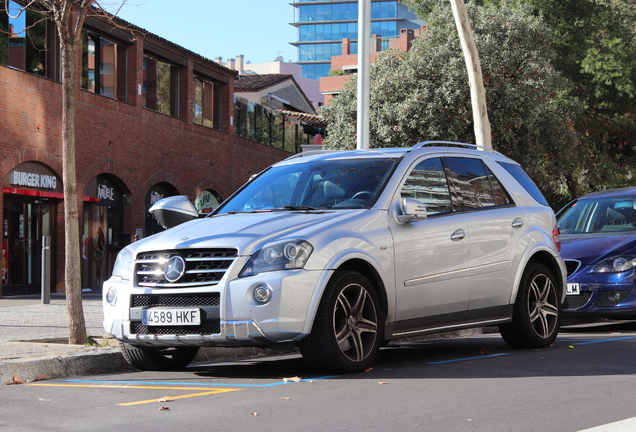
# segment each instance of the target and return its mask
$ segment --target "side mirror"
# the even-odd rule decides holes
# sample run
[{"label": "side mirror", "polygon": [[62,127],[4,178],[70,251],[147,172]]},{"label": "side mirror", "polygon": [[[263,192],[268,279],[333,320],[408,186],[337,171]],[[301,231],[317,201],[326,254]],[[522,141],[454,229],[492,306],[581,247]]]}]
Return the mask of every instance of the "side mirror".
[{"label": "side mirror", "polygon": [[400,207],[402,211],[402,215],[397,215],[397,220],[401,223],[405,223],[412,222],[418,220],[427,220],[427,212],[426,205],[416,200],[408,198],[401,200]]},{"label": "side mirror", "polygon": [[154,216],[159,224],[165,228],[168,229],[189,221],[198,218],[198,213],[195,207],[187,196],[180,195],[162,199],[156,202],[149,210],[150,214]]}]

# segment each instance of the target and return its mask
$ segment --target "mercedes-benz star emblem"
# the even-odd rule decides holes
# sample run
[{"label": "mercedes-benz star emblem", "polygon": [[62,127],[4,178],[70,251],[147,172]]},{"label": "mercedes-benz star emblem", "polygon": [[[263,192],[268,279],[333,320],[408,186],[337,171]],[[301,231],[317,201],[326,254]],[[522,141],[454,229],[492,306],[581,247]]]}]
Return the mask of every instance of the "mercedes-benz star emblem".
[{"label": "mercedes-benz star emblem", "polygon": [[168,260],[164,268],[164,275],[167,281],[171,282],[175,282],[180,279],[183,275],[185,271],[185,261],[181,256],[175,255]]}]

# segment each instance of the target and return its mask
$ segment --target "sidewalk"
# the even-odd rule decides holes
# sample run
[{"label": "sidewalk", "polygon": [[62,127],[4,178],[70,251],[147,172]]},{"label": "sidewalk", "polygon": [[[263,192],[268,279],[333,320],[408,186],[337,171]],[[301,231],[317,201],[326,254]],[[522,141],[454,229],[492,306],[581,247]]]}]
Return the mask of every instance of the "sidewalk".
[{"label": "sidewalk", "polygon": [[42,374],[54,377],[58,377],[113,372],[125,370],[130,368],[119,350],[116,339],[108,339],[102,327],[102,315],[101,292],[83,292],[83,308],[87,333],[103,346],[68,345],[68,334],[66,300],[64,294],[51,294],[51,304],[42,304],[39,295],[7,297],[0,298],[0,386],[10,382],[16,375],[21,381],[32,380]]}]

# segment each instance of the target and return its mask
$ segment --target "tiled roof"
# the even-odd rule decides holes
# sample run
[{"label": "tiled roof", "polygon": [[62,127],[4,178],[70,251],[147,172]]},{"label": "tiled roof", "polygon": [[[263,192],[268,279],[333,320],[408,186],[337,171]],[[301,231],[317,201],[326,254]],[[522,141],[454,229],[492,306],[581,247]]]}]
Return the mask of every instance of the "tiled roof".
[{"label": "tiled roof", "polygon": [[300,112],[291,111],[287,110],[277,110],[299,121],[304,124],[312,125],[318,128],[325,129],[327,128],[327,122],[319,115]]},{"label": "tiled roof", "polygon": [[248,74],[250,75],[239,75],[235,81],[234,86],[234,92],[240,92],[257,91],[287,80],[294,76],[291,74],[271,74],[255,75]]}]

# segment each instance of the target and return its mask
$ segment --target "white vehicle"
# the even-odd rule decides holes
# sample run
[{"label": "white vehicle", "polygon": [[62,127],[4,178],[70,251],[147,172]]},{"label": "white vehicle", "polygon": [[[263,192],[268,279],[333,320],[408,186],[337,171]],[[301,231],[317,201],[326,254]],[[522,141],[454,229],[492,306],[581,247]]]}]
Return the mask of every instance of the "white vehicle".
[{"label": "white vehicle", "polygon": [[129,245],[118,254],[112,277],[103,284],[104,329],[120,341],[124,355],[133,366],[146,370],[180,369],[191,363],[200,346],[298,346],[305,360],[318,371],[348,373],[366,370],[376,357],[381,345],[395,339],[473,327],[498,325],[504,340],[514,348],[549,347],[558,333],[566,283],[566,268],[559,254],[559,234],[555,216],[536,186],[517,163],[494,151],[460,143],[424,142],[411,148],[302,153],[295,155],[259,173],[206,218],[200,218],[187,197],[179,196],[161,200],[150,210],[168,230]]}]

